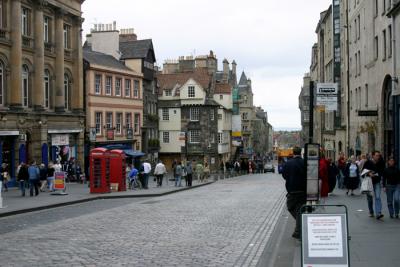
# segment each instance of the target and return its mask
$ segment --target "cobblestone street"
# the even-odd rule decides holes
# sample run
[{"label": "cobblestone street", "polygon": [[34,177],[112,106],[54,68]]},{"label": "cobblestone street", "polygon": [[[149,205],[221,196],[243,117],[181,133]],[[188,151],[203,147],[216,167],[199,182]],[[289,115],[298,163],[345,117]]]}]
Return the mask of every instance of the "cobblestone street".
[{"label": "cobblestone street", "polygon": [[0,228],[9,230],[0,232],[0,257],[2,266],[255,266],[274,228],[284,204],[284,191],[283,180],[280,176],[272,174],[261,174],[223,180],[204,187],[157,198],[112,200],[95,201],[88,203],[0,219]]}]

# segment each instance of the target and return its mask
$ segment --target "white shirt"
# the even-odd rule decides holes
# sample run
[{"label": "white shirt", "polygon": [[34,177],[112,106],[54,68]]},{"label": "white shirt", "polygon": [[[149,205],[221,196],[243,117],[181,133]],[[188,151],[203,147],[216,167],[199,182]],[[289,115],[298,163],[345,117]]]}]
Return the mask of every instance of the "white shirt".
[{"label": "white shirt", "polygon": [[154,173],[156,175],[161,175],[166,173],[166,169],[164,164],[160,162],[160,163],[157,164],[155,168]]},{"label": "white shirt", "polygon": [[151,172],[151,167],[150,163],[146,162],[144,162],[143,165],[144,173],[148,174],[149,173]]}]

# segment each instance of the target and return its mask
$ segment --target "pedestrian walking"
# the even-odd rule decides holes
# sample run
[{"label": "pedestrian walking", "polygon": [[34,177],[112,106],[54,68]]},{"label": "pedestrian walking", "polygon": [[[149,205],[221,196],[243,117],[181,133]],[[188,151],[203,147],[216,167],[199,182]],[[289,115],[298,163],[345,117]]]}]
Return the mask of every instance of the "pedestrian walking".
[{"label": "pedestrian walking", "polygon": [[183,170],[182,166],[180,161],[178,161],[175,167],[175,187],[180,187],[182,186],[181,183],[182,176]]},{"label": "pedestrian walking", "polygon": [[152,168],[151,169],[151,164],[146,161],[143,164],[143,187],[144,189],[148,189],[148,182],[150,173]]},{"label": "pedestrian walking", "polygon": [[238,175],[240,174],[241,166],[238,160],[236,160],[234,164],[234,168],[237,176]]},{"label": "pedestrian walking", "polygon": [[55,191],[54,190],[55,173],[55,169],[54,165],[52,161],[50,161],[47,170],[47,181],[50,193],[51,192]]},{"label": "pedestrian walking", "polygon": [[337,167],[333,161],[332,158],[328,158],[327,160],[329,165],[328,168],[329,189],[329,193],[332,193],[336,186],[337,178],[338,173],[339,175],[339,171]]},{"label": "pedestrian walking", "polygon": [[21,196],[24,197],[25,195],[25,190],[27,181],[28,183],[29,177],[28,168],[26,164],[23,162],[21,162],[21,163],[18,167],[17,179],[18,179],[20,191],[21,191]]},{"label": "pedestrian walking", "polygon": [[370,214],[370,217],[374,217],[374,211],[373,202],[375,202],[375,215],[378,220],[384,217],[382,213],[381,190],[381,178],[385,167],[384,162],[379,151],[373,151],[372,154],[372,159],[366,161],[362,169],[367,169],[373,171],[372,179],[373,187],[373,194],[367,194],[367,201]]},{"label": "pedestrian walking", "polygon": [[350,190],[350,195],[354,196],[354,190],[357,189],[360,183],[360,173],[358,165],[357,165],[355,156],[354,155],[350,157],[350,162],[346,165],[345,172],[345,179],[344,183],[347,190],[346,195],[348,195]]},{"label": "pedestrian walking", "polygon": [[390,218],[399,218],[399,213],[400,191],[400,170],[396,167],[394,158],[392,156],[388,161],[388,167],[384,170],[382,178],[383,178],[383,188],[386,193],[387,197],[387,202]]},{"label": "pedestrian walking", "polygon": [[155,167],[154,173],[155,177],[156,175],[157,187],[161,187],[162,185],[163,180],[163,176],[167,173],[165,165],[163,164],[161,160],[160,159],[158,163]]},{"label": "pedestrian walking", "polygon": [[328,198],[329,188],[329,163],[326,159],[325,156],[324,151],[321,150],[320,152],[319,169],[318,173],[319,177],[320,187],[320,204],[324,204],[326,201],[327,196]]},{"label": "pedestrian walking", "polygon": [[343,152],[342,151],[339,155],[338,161],[337,162],[337,166],[339,170],[339,174],[337,177],[337,184],[339,189],[343,189],[344,187],[344,173],[346,165],[346,160]]},{"label": "pedestrian walking", "polygon": [[204,168],[203,173],[204,171],[203,177],[204,175],[204,181],[207,182],[208,182],[208,179],[210,175],[210,170],[209,166],[207,162],[204,163]]},{"label": "pedestrian walking", "polygon": [[39,193],[38,185],[39,181],[40,173],[38,166],[37,166],[35,161],[32,161],[31,164],[28,169],[29,177],[30,194],[31,198],[33,195],[33,191],[35,192],[35,196],[37,196]]},{"label": "pedestrian walking", "polygon": [[8,190],[8,185],[7,185],[9,180],[9,176],[8,165],[6,163],[2,163],[0,167],[0,183],[2,184],[2,188],[1,186],[0,189],[1,191],[3,186],[6,193]]},{"label": "pedestrian walking", "polygon": [[301,157],[301,150],[298,146],[293,149],[293,158],[289,159],[285,165],[283,166],[282,175],[285,180],[285,185],[287,192],[287,208],[289,212],[296,221],[296,225],[292,237],[299,239],[301,238],[300,226],[301,222],[301,207],[306,204],[306,191],[307,185],[306,170],[304,161]]},{"label": "pedestrian walking", "polygon": [[204,168],[203,166],[200,162],[196,164],[195,173],[196,171],[197,180],[201,182],[205,181],[204,180]]},{"label": "pedestrian walking", "polygon": [[40,192],[44,192],[47,186],[47,169],[45,165],[45,164],[41,163],[39,168],[40,176]]},{"label": "pedestrian walking", "polygon": [[[191,162],[189,160],[186,165],[187,181],[187,186],[190,187],[192,186],[193,172],[193,167]],[[193,160],[193,164],[195,163]]]}]

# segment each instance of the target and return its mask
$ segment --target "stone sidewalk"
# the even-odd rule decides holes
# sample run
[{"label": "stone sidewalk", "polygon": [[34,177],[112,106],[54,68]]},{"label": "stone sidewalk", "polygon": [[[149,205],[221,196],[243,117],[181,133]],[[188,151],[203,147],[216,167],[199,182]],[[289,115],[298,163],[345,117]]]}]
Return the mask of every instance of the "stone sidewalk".
[{"label": "stone sidewalk", "polygon": [[[400,237],[400,219],[391,219],[389,216],[386,199],[386,193],[382,191],[381,197],[382,201],[382,210],[385,217],[381,220],[369,217],[366,196],[360,194],[358,189],[355,196],[346,196],[345,190],[335,189],[334,194],[329,196],[326,204],[339,205],[345,205],[348,209],[349,234],[351,238],[349,242],[350,254],[350,262],[352,267],[377,266],[385,267],[400,266],[400,255],[399,251]],[[270,266],[283,267],[289,266],[294,267],[301,266],[301,243],[291,237],[294,227],[294,220],[287,212],[283,212],[279,224],[286,226],[282,229],[277,229],[273,235],[278,236],[276,243],[278,248],[267,252],[264,256],[274,257],[274,263]]]},{"label": "stone sidewalk", "polygon": [[115,192],[103,194],[90,194],[90,190],[88,184],[66,183],[66,191],[67,195],[53,195],[49,192],[41,192],[37,197],[29,197],[29,188],[26,192],[26,196],[22,197],[19,189],[15,187],[10,188],[8,192],[2,192],[3,202],[3,208],[0,208],[0,217],[9,216],[29,212],[52,208],[69,205],[101,199],[126,198],[151,197],[157,197],[206,185],[214,182],[214,179],[210,179],[205,183],[201,183],[197,180],[193,180],[193,187],[186,187],[184,179],[182,182],[182,187],[174,187],[174,181],[168,180],[168,182],[165,176],[162,187],[157,187],[153,177],[150,177],[149,182],[149,189],[145,190],[129,190],[122,192]]}]

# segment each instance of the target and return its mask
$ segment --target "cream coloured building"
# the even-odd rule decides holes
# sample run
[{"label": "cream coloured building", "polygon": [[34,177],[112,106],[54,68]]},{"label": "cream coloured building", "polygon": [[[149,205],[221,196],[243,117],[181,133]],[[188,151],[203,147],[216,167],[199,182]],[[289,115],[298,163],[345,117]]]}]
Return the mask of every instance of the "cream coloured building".
[{"label": "cream coloured building", "polygon": [[57,160],[66,161],[73,157],[83,164],[84,123],[83,102],[82,52],[81,31],[82,25],[81,8],[82,0],[59,1],[57,0],[37,1],[13,0],[1,0],[0,5],[0,143],[0,161],[10,164],[12,177],[19,162],[33,160],[46,163],[50,160]]}]

